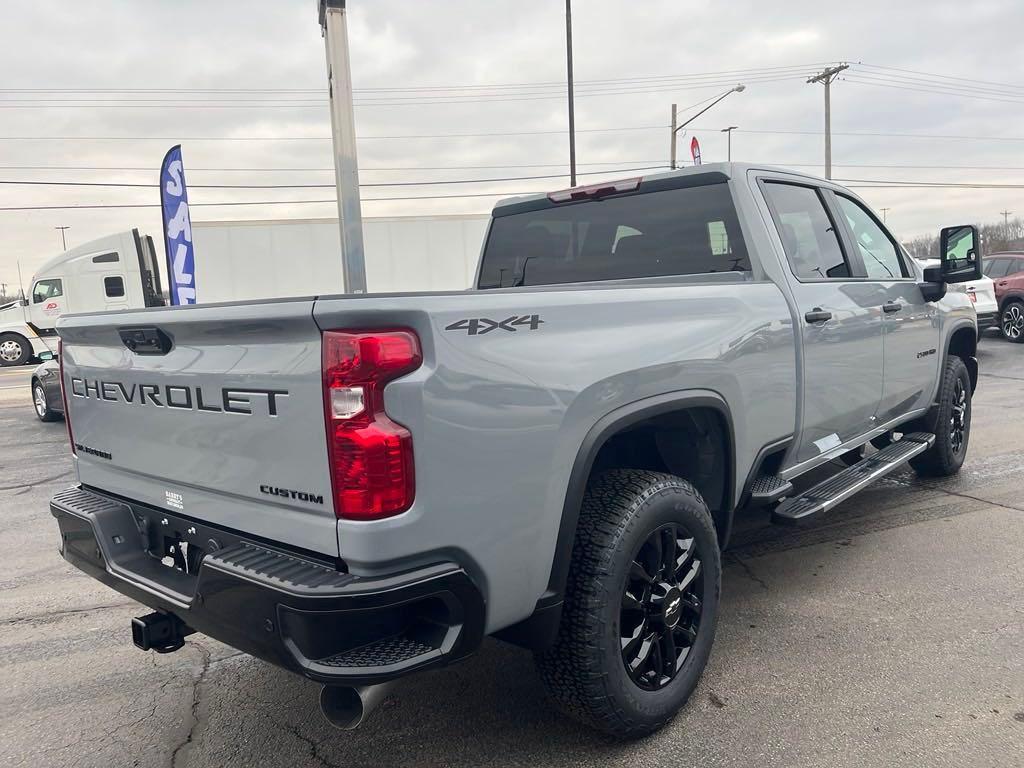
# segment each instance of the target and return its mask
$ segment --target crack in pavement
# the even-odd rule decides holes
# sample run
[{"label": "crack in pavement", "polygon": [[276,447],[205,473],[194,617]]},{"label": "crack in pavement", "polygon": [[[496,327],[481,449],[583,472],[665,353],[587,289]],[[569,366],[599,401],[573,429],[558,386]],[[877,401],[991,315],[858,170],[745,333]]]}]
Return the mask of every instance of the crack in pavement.
[{"label": "crack in pavement", "polygon": [[966,499],[1002,508],[1011,511],[1024,512],[1024,508],[1015,507],[1015,506],[975,496],[968,494],[947,489],[937,486],[932,486],[934,490],[937,490],[947,495]]},{"label": "crack in pavement", "polygon": [[748,562],[735,554],[728,554],[726,557],[726,563],[733,563],[739,566],[748,578],[761,586],[765,591],[769,591],[769,586],[765,580],[755,574]]},{"label": "crack in pavement", "polygon": [[200,690],[211,664],[211,653],[205,646],[193,641],[185,641],[185,643],[198,649],[202,655],[202,666],[193,683],[192,691],[191,722],[185,737],[173,750],[170,756],[170,768],[176,768],[181,751],[193,742],[195,731],[200,723],[199,710],[201,697]]},{"label": "crack in pavement", "polygon": [[320,747],[327,739],[316,741],[306,736],[299,730],[298,726],[282,723],[277,724],[309,747],[309,757],[316,761],[320,765],[326,768],[343,768],[342,766],[329,760],[320,753]]},{"label": "crack in pavement", "polygon": [[[70,764],[70,768],[74,768],[83,761],[94,756],[99,752],[110,742],[115,742],[127,751],[128,746],[121,735],[124,730],[138,726],[155,717],[159,706],[159,695],[174,680],[173,676],[163,682],[155,691],[145,713],[130,722],[122,723],[109,730],[104,730],[97,735],[87,738],[83,737],[71,743],[47,748],[43,750],[44,754],[63,751],[71,748],[75,750],[75,754]],[[125,714],[127,707],[136,705],[133,701],[122,705],[119,715]],[[94,745],[100,745],[98,749],[82,749]]]},{"label": "crack in pavement", "polygon": [[68,470],[57,475],[29,483],[25,483],[9,486],[0,486],[0,491],[8,491],[22,489],[30,489],[40,485],[54,481],[73,474],[73,470]]},{"label": "crack in pavement", "polygon": [[66,616],[123,608],[136,604],[133,600],[119,603],[81,608],[60,610],[45,613],[0,620],[0,626],[8,626],[36,622],[43,623],[59,619]]}]

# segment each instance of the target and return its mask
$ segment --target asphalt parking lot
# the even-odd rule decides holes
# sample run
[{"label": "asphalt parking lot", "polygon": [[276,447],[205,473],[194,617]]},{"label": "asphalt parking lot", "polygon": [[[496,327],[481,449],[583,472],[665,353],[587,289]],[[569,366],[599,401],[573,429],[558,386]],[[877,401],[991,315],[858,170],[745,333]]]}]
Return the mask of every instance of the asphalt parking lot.
[{"label": "asphalt parking lot", "polygon": [[63,423],[39,424],[30,405],[27,370],[0,371],[0,745],[0,766],[514,766],[740,766],[1019,766],[1024,764],[1024,366],[1024,348],[991,336],[979,347],[982,380],[975,399],[969,461],[955,480],[921,482],[907,471],[884,480],[816,523],[799,530],[767,528],[747,519],[728,558],[718,639],[705,677],[686,710],[663,732],[642,741],[619,745],[566,721],[546,703],[528,653],[493,641],[460,666],[411,678],[355,733],[335,732],[322,721],[316,702],[317,687],[196,634],[182,651],[164,656],[139,652],[131,646],[129,621],[146,611],[76,571],[60,559],[48,499],[74,480]]}]

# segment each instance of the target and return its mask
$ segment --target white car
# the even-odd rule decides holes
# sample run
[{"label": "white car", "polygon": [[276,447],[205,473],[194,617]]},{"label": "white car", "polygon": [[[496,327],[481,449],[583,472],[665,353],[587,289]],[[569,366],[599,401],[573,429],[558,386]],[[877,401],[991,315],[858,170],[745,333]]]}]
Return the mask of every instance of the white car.
[{"label": "white car", "polygon": [[955,284],[949,287],[958,291],[962,286],[968,296],[975,305],[979,335],[986,329],[997,327],[999,315],[998,304],[995,297],[994,283],[992,279],[984,276],[976,280],[967,283]]},{"label": "white car", "polygon": [[[965,293],[975,306],[979,338],[986,329],[998,327],[999,309],[995,294],[994,281],[984,276],[976,280],[965,283],[948,284],[948,290]],[[915,259],[925,268],[939,265],[939,259]]]}]

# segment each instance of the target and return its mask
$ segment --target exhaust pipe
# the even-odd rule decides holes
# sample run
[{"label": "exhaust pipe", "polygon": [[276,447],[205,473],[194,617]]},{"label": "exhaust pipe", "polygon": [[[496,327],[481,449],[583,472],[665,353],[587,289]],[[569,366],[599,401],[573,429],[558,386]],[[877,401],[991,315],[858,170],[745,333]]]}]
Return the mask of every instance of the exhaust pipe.
[{"label": "exhaust pipe", "polygon": [[372,712],[386,697],[393,687],[393,683],[384,683],[376,685],[355,687],[323,686],[320,695],[320,704],[323,715],[332,726],[344,730],[353,730],[363,724]]}]

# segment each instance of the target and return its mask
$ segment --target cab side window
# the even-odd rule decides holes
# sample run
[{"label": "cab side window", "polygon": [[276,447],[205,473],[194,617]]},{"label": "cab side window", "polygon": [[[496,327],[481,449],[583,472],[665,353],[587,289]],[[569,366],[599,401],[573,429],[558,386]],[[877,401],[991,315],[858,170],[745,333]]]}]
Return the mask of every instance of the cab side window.
[{"label": "cab side window", "polygon": [[59,279],[45,279],[37,282],[33,288],[32,299],[32,303],[40,303],[49,299],[62,296],[62,281]]},{"label": "cab side window", "polygon": [[908,274],[899,255],[896,245],[871,214],[858,202],[842,195],[836,195],[836,199],[842,212],[846,219],[869,278],[877,280],[887,280],[905,278]]},{"label": "cab side window", "polygon": [[108,276],[103,279],[105,295],[112,298],[122,297],[125,295],[124,282],[122,276]]},{"label": "cab side window", "polygon": [[778,182],[766,182],[763,187],[794,275],[801,280],[842,279],[851,277],[849,265],[845,257],[834,225],[817,190],[811,187]]}]

